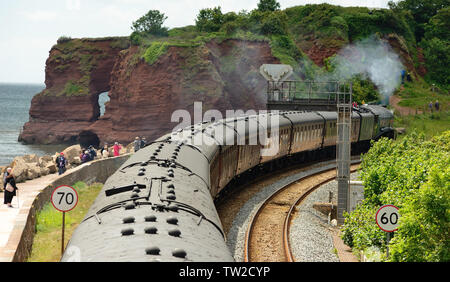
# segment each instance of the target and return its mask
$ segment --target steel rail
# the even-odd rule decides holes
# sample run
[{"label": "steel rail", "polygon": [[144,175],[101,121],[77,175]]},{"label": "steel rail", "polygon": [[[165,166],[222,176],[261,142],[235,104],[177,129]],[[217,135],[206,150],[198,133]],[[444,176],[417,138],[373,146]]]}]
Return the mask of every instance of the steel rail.
[{"label": "steel rail", "polygon": [[[254,215],[251,219],[245,235],[244,250],[244,262],[250,262],[251,260],[250,256],[251,238],[254,231],[254,227],[259,217],[262,212],[272,200],[282,192],[292,185],[297,183],[308,178],[326,173],[336,169],[336,167],[333,167],[309,174],[304,176],[285,185],[280,187],[267,198],[259,207]],[[310,193],[324,184],[335,179],[337,176],[333,176],[321,181],[302,193],[290,207],[289,211],[285,217],[285,219],[283,222],[283,234],[281,240],[283,241],[285,261],[290,262],[294,262],[295,260],[292,253],[289,241],[289,229],[292,217],[294,211],[296,206],[302,202]],[[352,165],[357,164],[361,162],[360,160],[352,161]],[[355,172],[357,170],[352,168],[351,172]],[[311,167],[312,167],[318,164],[312,164]]]}]

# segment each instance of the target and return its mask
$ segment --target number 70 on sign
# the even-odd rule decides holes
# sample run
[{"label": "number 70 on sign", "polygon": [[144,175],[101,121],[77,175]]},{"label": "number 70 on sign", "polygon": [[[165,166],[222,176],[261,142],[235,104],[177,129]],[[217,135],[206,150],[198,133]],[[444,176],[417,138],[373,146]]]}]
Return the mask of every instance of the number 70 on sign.
[{"label": "number 70 on sign", "polygon": [[58,210],[62,212],[67,212],[73,209],[77,205],[78,201],[78,195],[75,189],[69,186],[64,185],[56,188],[53,192],[51,197],[51,201],[54,207]]}]

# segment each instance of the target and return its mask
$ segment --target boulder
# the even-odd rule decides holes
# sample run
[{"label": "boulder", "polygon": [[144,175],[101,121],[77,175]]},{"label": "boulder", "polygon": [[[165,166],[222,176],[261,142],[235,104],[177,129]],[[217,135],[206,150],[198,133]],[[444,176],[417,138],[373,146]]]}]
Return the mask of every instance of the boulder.
[{"label": "boulder", "polygon": [[78,165],[81,164],[81,160],[79,156],[78,156],[73,159],[73,163],[74,165]]},{"label": "boulder", "polygon": [[36,164],[27,164],[28,167],[26,175],[27,175],[27,179],[30,180],[37,178],[41,176],[41,170],[40,166]]},{"label": "boulder", "polygon": [[74,158],[80,156],[82,151],[80,145],[74,145],[67,148],[63,151],[64,155],[67,160],[68,163],[71,164],[75,163]]},{"label": "boulder", "polygon": [[5,166],[0,166],[0,171],[1,175],[0,180],[0,186],[1,184],[0,188],[0,192],[3,188],[3,174],[7,167]]},{"label": "boulder", "polygon": [[18,158],[22,158],[26,163],[37,163],[39,160],[38,156],[35,154],[31,154],[29,155],[25,155]]},{"label": "boulder", "polygon": [[53,162],[53,160],[52,156],[43,156],[39,158],[38,163],[40,167],[46,167],[47,163],[52,162]]},{"label": "boulder", "polygon": [[134,151],[134,144],[133,142],[129,144],[126,146],[126,152],[129,153],[133,153]]},{"label": "boulder", "polygon": [[44,176],[49,174],[50,173],[50,169],[45,167],[40,167],[40,172],[41,176]]},{"label": "boulder", "polygon": [[57,168],[55,163],[46,163],[48,164],[44,167],[47,169],[48,169],[50,174],[56,173],[57,172]]},{"label": "boulder", "polygon": [[11,165],[12,169],[12,173],[14,174],[16,181],[17,182],[22,182],[28,179],[28,171],[29,167],[28,164],[24,158],[25,157],[15,157]]}]

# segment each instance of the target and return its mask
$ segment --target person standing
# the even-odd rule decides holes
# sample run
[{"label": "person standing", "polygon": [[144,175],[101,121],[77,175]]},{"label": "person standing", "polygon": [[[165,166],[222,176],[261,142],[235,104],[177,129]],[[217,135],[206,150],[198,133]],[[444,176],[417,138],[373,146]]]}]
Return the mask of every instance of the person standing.
[{"label": "person standing", "polygon": [[137,138],[136,136],[134,143],[134,152],[137,152],[141,147],[141,141],[138,136]]},{"label": "person standing", "polygon": [[106,142],[104,146],[101,150],[101,154],[103,158],[108,158],[109,156],[108,146]]},{"label": "person standing", "polygon": [[437,101],[436,99],[435,106],[436,111],[439,111],[439,104],[438,99]]},{"label": "person standing", "polygon": [[120,150],[122,147],[118,144],[120,143],[116,142],[115,143],[113,147],[114,155],[115,157],[120,155]]},{"label": "person standing", "polygon": [[429,104],[429,106],[428,104],[431,114],[433,111],[433,104],[431,100]]},{"label": "person standing", "polygon": [[89,152],[89,150],[85,150],[83,154],[82,155],[81,159],[82,163],[85,163],[90,161],[91,160],[91,156]]},{"label": "person standing", "polygon": [[144,148],[146,145],[146,138],[144,137],[142,137],[140,144],[140,148]]},{"label": "person standing", "polygon": [[61,155],[56,158],[56,164],[58,168],[58,172],[60,176],[62,174],[64,173],[66,169],[67,161],[65,157],[63,152],[62,152],[59,154]]},{"label": "person standing", "polygon": [[18,190],[17,186],[16,185],[14,176],[11,171],[11,168],[7,168],[8,176],[6,176],[6,182],[4,200],[4,204],[8,206],[9,208],[13,208],[12,203],[11,205],[13,197],[16,196],[16,190]]},{"label": "person standing", "polygon": [[3,189],[1,191],[3,192],[5,190],[6,186],[6,178],[9,174],[11,170],[12,169],[8,167],[4,172],[3,177]]}]

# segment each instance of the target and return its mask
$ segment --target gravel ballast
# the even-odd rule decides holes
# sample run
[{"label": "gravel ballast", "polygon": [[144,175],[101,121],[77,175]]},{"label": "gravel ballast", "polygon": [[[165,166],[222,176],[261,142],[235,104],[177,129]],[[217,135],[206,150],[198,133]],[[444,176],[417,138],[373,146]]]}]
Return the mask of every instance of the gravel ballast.
[{"label": "gravel ballast", "polygon": [[[263,188],[249,199],[239,210],[239,211],[235,216],[227,235],[227,244],[233,255],[236,262],[242,262],[244,259],[244,248],[246,232],[250,221],[262,203],[273,193],[282,187],[296,181],[301,178],[334,166],[336,162],[330,162],[326,165],[322,165],[322,167],[314,168],[310,170],[291,175],[267,186]],[[328,193],[326,193],[326,201],[328,201]]]},{"label": "gravel ballast", "polygon": [[[320,212],[313,208],[313,204],[317,202],[328,202],[330,190],[333,194],[333,202],[337,203],[337,181],[333,180],[321,186],[307,196],[305,200],[296,208],[296,216],[292,221],[290,231],[290,239],[291,249],[296,261],[309,262],[340,262],[335,252],[332,236],[333,229],[328,223],[328,216]],[[350,178],[355,181],[358,175],[354,172]]]}]

